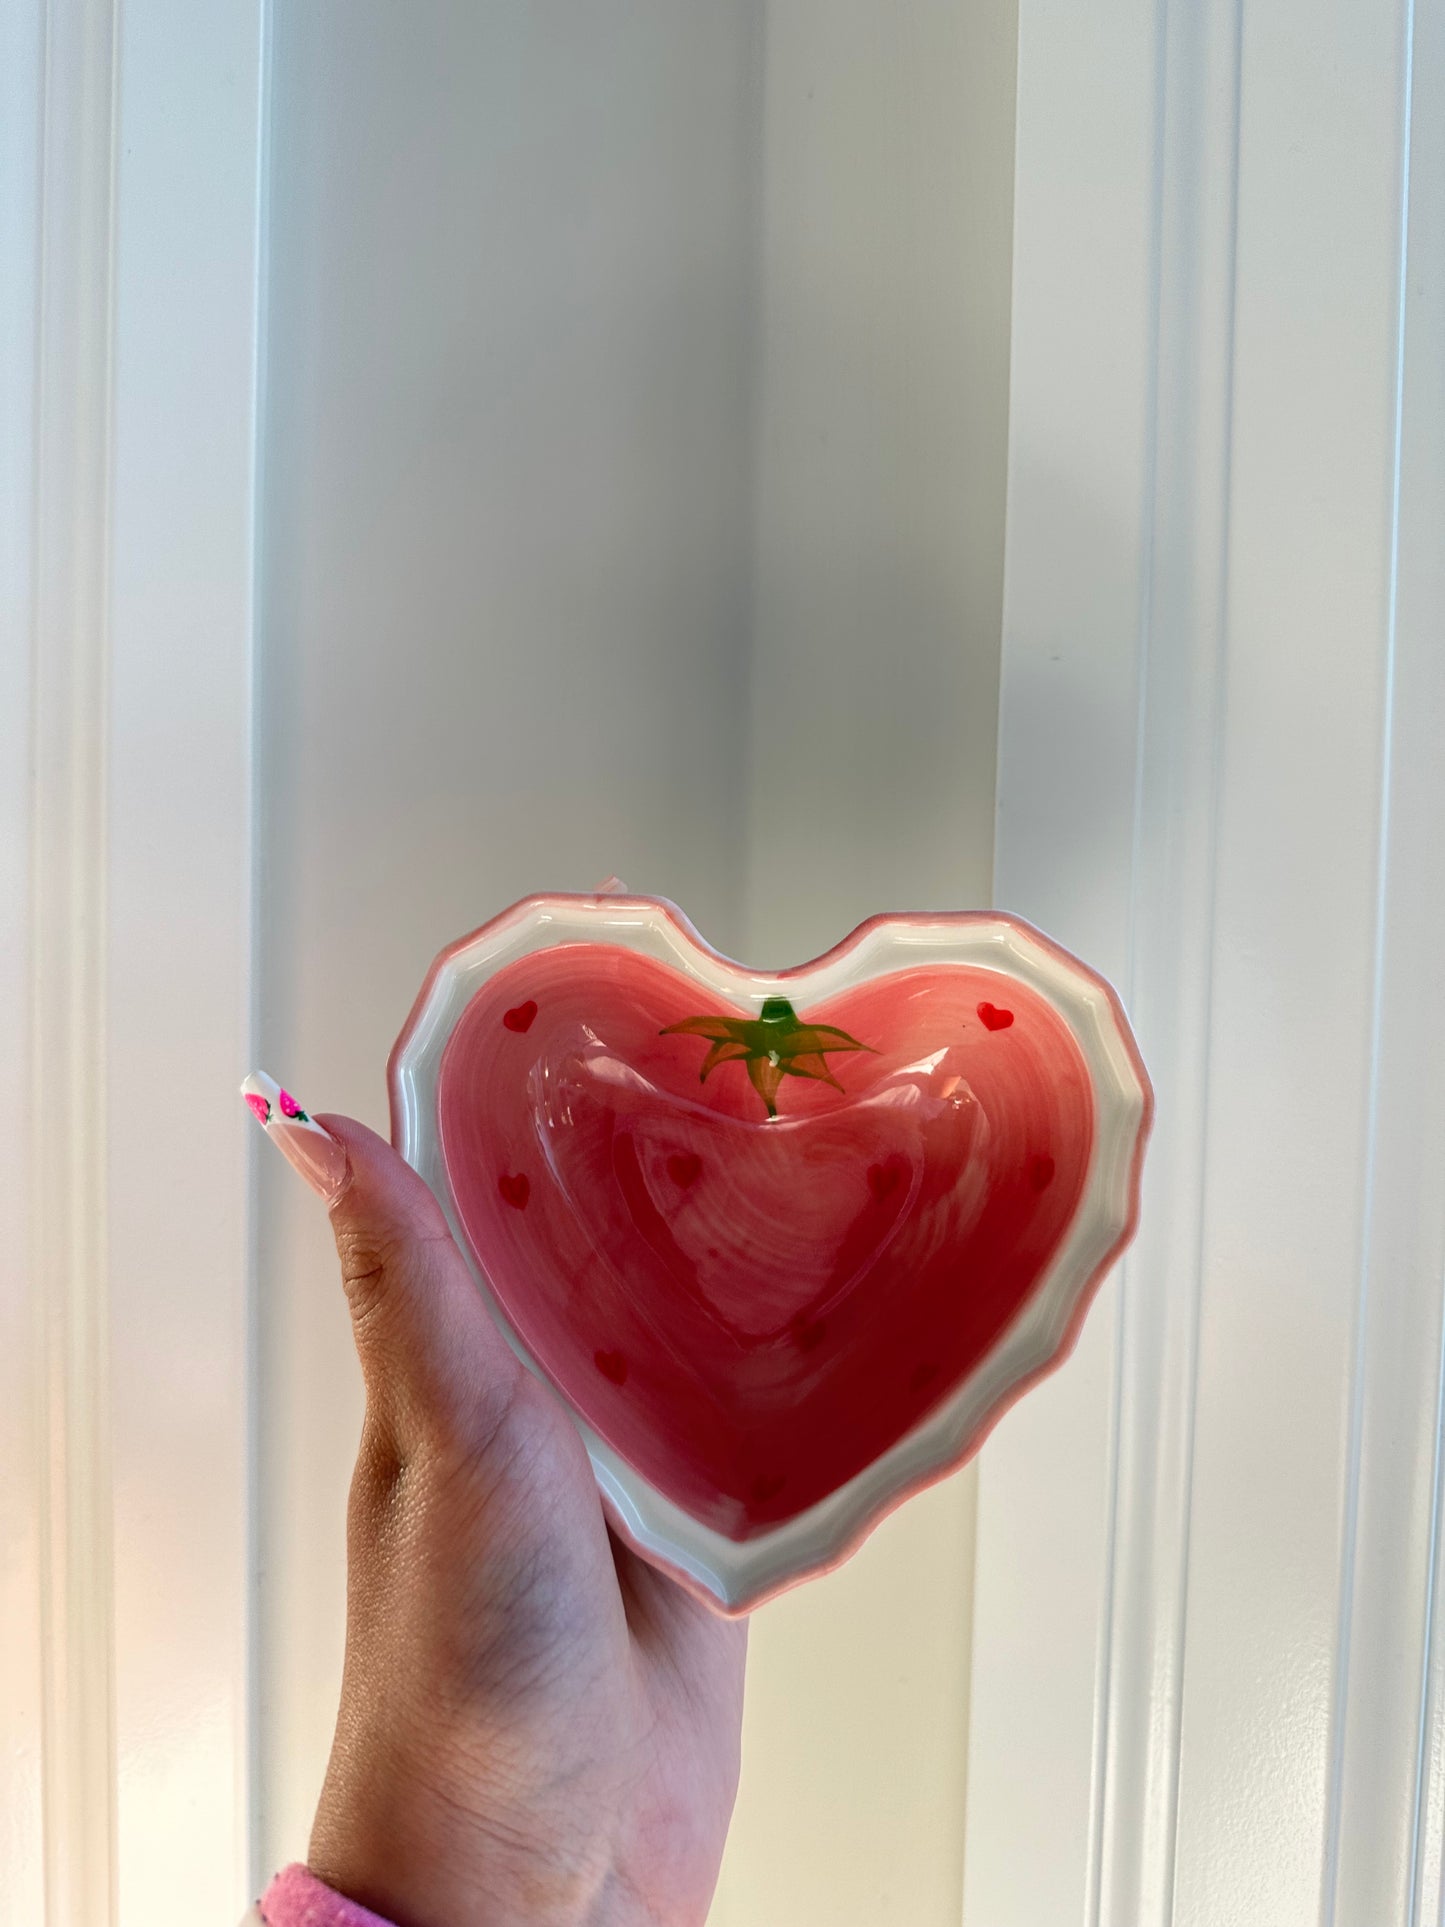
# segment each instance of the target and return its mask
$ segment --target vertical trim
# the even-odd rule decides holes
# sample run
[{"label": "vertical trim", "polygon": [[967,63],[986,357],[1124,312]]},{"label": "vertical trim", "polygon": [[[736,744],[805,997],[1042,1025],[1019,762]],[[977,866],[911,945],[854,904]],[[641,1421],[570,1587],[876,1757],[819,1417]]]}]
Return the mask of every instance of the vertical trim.
[{"label": "vertical trim", "polygon": [[1392,775],[1394,760],[1403,416],[1408,271],[1415,0],[1404,0],[1397,306],[1391,452],[1388,585],[1386,597],[1369,1056],[1368,1115],[1360,1236],[1358,1301],[1353,1342],[1339,1592],[1336,1609],[1335,1662],[1320,1927],[1334,1927],[1339,1893],[1343,1792],[1362,1477],[1363,1440],[1369,1363],[1369,1325],[1375,1269],[1386,984],[1389,964]]},{"label": "vertical trim", "polygon": [[[1445,523],[1445,377],[1437,347],[1445,326],[1445,7],[1440,0],[1415,0],[1411,13],[1409,185],[1407,235],[1413,267],[1401,282],[1400,496],[1396,615],[1398,672],[1404,681],[1399,717],[1415,752],[1400,763],[1400,775],[1418,785],[1422,751],[1438,773],[1440,741],[1445,734],[1445,667],[1439,650],[1445,573],[1438,532]],[[1428,1534],[1413,1712],[1414,1743],[1405,1927],[1445,1920],[1445,1529],[1445,1315],[1445,1204],[1438,1192],[1438,1172],[1445,1163],[1445,1128],[1426,1098],[1423,1155],[1433,1163],[1437,1183],[1432,1224],[1427,1192],[1416,1265],[1418,1291],[1438,1312],[1424,1429],[1429,1445]],[[1420,877],[1418,850],[1409,850],[1411,892],[1445,890],[1445,862]],[[1445,1068],[1439,1056],[1417,1068],[1422,1094],[1438,1087]],[[1445,934],[1445,904],[1435,901],[1432,963],[1436,968]],[[1438,816],[1426,829],[1438,845]]]},{"label": "vertical trim", "polygon": [[[1134,802],[1131,865],[1136,884],[1128,905],[1124,999],[1132,1004],[1138,979],[1138,879],[1145,826],[1144,804],[1149,683],[1149,651],[1159,532],[1156,509],[1159,480],[1161,385],[1160,327],[1163,293],[1162,266],[1170,0],[1155,0],[1153,25],[1155,102],[1149,212],[1149,248],[1153,271],[1147,322],[1146,421],[1141,515],[1140,590],[1137,624]],[[1123,1517],[1126,1484],[1134,1483],[1124,1462],[1125,1391],[1131,1358],[1130,1269],[1126,1260],[1119,1272],[1119,1302],[1114,1334],[1106,1471],[1107,1500],[1103,1593],[1098,1630],[1085,1913],[1087,1927],[1101,1927],[1105,1902],[1109,1792],[1119,1740],[1117,1704],[1121,1682],[1116,1661],[1116,1636],[1120,1619],[1119,1576],[1120,1541],[1131,1523]]]},{"label": "vertical trim", "polygon": [[[1445,1484],[1439,1433],[1445,1408],[1445,1011],[1438,989],[1445,934],[1445,655],[1445,368],[1433,352],[1445,313],[1445,5],[1402,0],[1385,38],[1366,0],[1316,9],[1168,0],[1151,26],[1138,7],[1112,6],[1093,30],[1048,0],[1028,0],[1020,96],[1020,237],[999,821],[999,894],[1123,980],[1160,1099],[1140,1232],[1111,1307],[1103,1298],[1069,1373],[1002,1426],[983,1456],[967,1917],[1001,1927],[1046,1920],[1152,1927],[1239,1915],[1424,1923],[1445,1910]],[[1157,165],[1117,141],[1115,70],[1139,73],[1147,48],[1163,61]],[[1146,648],[1128,668],[1117,635],[1126,583],[1144,585]],[[1156,475],[1130,495],[1132,409],[1148,423]],[[1134,272],[1146,207],[1163,208],[1148,276]],[[1155,292],[1158,390],[1139,336]],[[1127,825],[1108,771],[1127,760],[1133,778]],[[1084,94],[1096,135],[1085,150],[1068,88]],[[1077,502],[1095,509],[1092,547],[1069,526]],[[1101,1710],[1087,1751],[1080,1718],[1086,1684]],[[1102,212],[1088,197],[1097,175],[1114,189]]]},{"label": "vertical trim", "polygon": [[1439,958],[1445,946],[1445,859],[1437,833],[1445,812],[1445,660],[1440,653],[1445,577],[1438,532],[1445,523],[1445,382],[1437,347],[1445,317],[1445,234],[1441,185],[1445,102],[1445,11],[1436,0],[1406,0],[1401,10],[1399,223],[1391,453],[1384,732],[1381,745],[1376,966],[1368,1172],[1350,1413],[1349,1482],[1344,1506],[1322,1922],[1351,1921],[1365,1912],[1412,1926],[1439,1917],[1445,1711],[1440,1694],[1442,1362],[1445,1358],[1445,1194],[1445,1015],[1439,1001]]},{"label": "vertical trim", "polygon": [[1101,1742],[1093,1850],[1098,1882],[1093,1920],[1111,1927],[1168,1927],[1173,1912],[1194,1428],[1203,1268],[1219,818],[1222,772],[1232,435],[1235,238],[1238,185],[1241,0],[1160,1],[1157,110],[1154,350],[1150,372],[1151,432],[1145,500],[1136,790],[1128,923],[1128,987],[1134,1020],[1164,1101],[1151,1152],[1140,1236],[1126,1259],[1120,1282],[1107,1581],[1101,1672]]},{"label": "vertical trim", "polygon": [[[1158,443],[1151,372],[1158,350],[1161,81],[1159,0],[1119,0],[1102,13],[1045,0],[1020,5],[1007,524],[994,900],[1039,922],[1119,984],[1128,986],[1138,795],[1148,531],[1143,514]],[[1068,1368],[1010,1414],[981,1457],[963,1919],[1000,1927],[1087,1921],[1106,1895],[1103,1819],[1109,1794],[1108,1665],[1113,1416],[1123,1312],[1116,1283],[1102,1292]]]},{"label": "vertical trim", "polygon": [[[252,1542],[246,1117],[234,1094],[238,1067],[251,1057],[255,744],[253,726],[263,0],[200,10],[185,0],[138,0],[120,12],[114,415],[114,506],[109,678],[107,963],[109,1284],[112,1431],[118,1927],[163,1927],[237,1915],[253,1891],[249,1765]],[[157,1154],[176,1093],[184,1091],[185,1124],[171,1159]]]},{"label": "vertical trim", "polygon": [[[15,974],[0,945],[0,1071],[24,1084],[0,1123],[0,1239],[26,1252],[20,1290],[0,1297],[0,1424],[6,1460],[0,1699],[7,1737],[0,1786],[8,1818],[0,1913],[59,1927],[162,1927],[238,1914],[249,1893],[248,1441],[245,1126],[233,1089],[250,1052],[252,673],[259,255],[258,160],[263,3],[199,12],[177,0],[50,0],[0,21],[0,114],[8,166],[0,196],[0,401],[4,407],[0,614],[30,645],[0,662],[0,916],[17,931]],[[172,1167],[160,1153],[181,1090],[188,1121]]]},{"label": "vertical trim", "polygon": [[43,11],[34,7],[0,8],[0,638],[0,867],[0,1089],[8,1095],[0,1110],[0,1249],[7,1257],[0,1279],[0,1542],[0,1735],[0,1812],[5,1815],[5,1851],[0,1857],[0,1919],[40,1923],[44,1916],[43,1742],[42,1501],[38,1310],[32,1244],[35,1137],[32,1127],[30,902],[33,884],[31,731],[34,594],[36,373],[40,271],[40,148],[44,59]]},{"label": "vertical trim", "polygon": [[43,83],[32,654],[31,1116],[34,1128],[31,1269],[39,1314],[42,1460],[43,1790],[46,1921],[53,1927],[111,1923],[115,1908],[114,1766],[106,1259],[105,1019],[106,735],[110,505],[114,170],[113,12],[110,0],[52,0],[46,11]]},{"label": "vertical trim", "polygon": [[[248,651],[245,698],[246,828],[246,1051],[248,1064],[257,1061],[261,994],[260,947],[264,834],[259,728],[263,696],[260,621],[265,564],[263,499],[270,298],[269,267],[272,179],[271,121],[273,41],[273,0],[257,0],[260,32],[254,229],[255,289],[251,377],[254,397],[250,448],[249,543],[251,558],[246,616]],[[236,1772],[245,1797],[244,1852],[247,1890],[260,1894],[271,1871],[264,1862],[265,1815],[261,1767],[263,1751],[259,1706],[262,1646],[258,1593],[261,1567],[261,1462],[259,1234],[258,1135],[247,1133],[245,1160],[245,1485],[246,1495],[244,1668],[245,1707]]]}]

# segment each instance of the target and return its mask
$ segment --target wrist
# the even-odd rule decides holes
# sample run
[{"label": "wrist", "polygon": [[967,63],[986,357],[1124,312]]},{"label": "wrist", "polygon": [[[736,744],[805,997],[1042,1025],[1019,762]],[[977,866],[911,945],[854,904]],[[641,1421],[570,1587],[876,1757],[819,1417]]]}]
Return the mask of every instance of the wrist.
[{"label": "wrist", "polygon": [[528,1822],[515,1838],[503,1838],[448,1796],[402,1782],[385,1801],[321,1800],[306,1862],[312,1876],[389,1927],[622,1927],[626,1916],[609,1905],[610,1856],[597,1855],[590,1865],[570,1864],[567,1852],[546,1850],[546,1830]]}]

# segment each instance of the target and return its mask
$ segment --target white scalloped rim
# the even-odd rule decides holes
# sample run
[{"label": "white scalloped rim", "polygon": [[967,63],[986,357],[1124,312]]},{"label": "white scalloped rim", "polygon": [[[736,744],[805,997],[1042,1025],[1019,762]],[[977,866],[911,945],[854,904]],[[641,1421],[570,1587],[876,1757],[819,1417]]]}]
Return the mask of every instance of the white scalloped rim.
[{"label": "white scalloped rim", "polygon": [[[960,962],[997,970],[1044,995],[1067,1023],[1089,1067],[1097,1104],[1096,1133],[1082,1199],[1058,1252],[1024,1307],[985,1359],[927,1419],[825,1500],[767,1532],[741,1543],[726,1539],[659,1493],[572,1411],[615,1521],[638,1548],[729,1613],[742,1613],[798,1580],[839,1563],[902,1496],[952,1467],[1026,1384],[1052,1362],[1067,1339],[1081,1300],[1131,1221],[1136,1205],[1138,1147],[1152,1101],[1124,1022],[1103,982],[1016,918],[986,913],[875,919],[818,962],[776,975],[751,971],[712,952],[675,907],[662,900],[617,896],[527,898],[442,955],[394,1051],[390,1071],[394,1137],[401,1152],[435,1191],[461,1250],[473,1261],[446,1178],[436,1121],[437,1079],[446,1042],[473,995],[497,971],[527,954],[568,942],[606,942],[656,958],[742,1008],[784,993],[796,1003],[818,1004],[855,985],[903,968]],[[497,1321],[523,1362],[548,1383],[516,1336],[474,1262],[478,1282]]]}]

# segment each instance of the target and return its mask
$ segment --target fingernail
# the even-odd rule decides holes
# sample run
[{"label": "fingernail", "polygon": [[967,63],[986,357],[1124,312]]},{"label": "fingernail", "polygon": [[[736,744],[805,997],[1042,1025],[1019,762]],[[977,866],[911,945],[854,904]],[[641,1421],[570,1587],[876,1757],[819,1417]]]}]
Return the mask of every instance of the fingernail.
[{"label": "fingernail", "polygon": [[292,1096],[264,1072],[253,1072],[243,1083],[240,1090],[247,1105],[269,1137],[305,1181],[331,1207],[339,1199],[350,1178],[349,1157],[343,1145],[301,1107]]}]

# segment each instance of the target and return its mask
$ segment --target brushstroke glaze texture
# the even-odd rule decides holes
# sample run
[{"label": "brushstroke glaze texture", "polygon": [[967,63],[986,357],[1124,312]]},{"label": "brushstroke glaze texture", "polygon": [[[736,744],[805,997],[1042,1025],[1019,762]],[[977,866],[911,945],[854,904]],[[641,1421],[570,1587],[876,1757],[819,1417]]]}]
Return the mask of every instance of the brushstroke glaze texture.
[{"label": "brushstroke glaze texture", "polygon": [[[899,1439],[970,1371],[1027,1296],[1077,1205],[1094,1134],[1087,1069],[1064,1024],[1037,993],[978,968],[911,969],[856,987],[801,1017],[867,1043],[810,1074],[783,1078],[771,1117],[740,1057],[700,1076],[708,1042],[673,1028],[698,1017],[699,987],[664,964],[612,946],[573,943],[512,963],[474,996],[445,1050],[439,1086],[439,1122],[448,1178],[471,1250],[522,1343],[574,1408],[662,1493],[730,1538],[744,1539],[817,1503]],[[1013,1024],[992,1030],[980,1010],[1010,1009]],[[525,1032],[507,1025],[517,1007],[536,1006]]]},{"label": "brushstroke glaze texture", "polygon": [[724,1612],[740,1612],[844,1558],[891,1508],[971,1455],[1014,1398],[1069,1351],[1098,1282],[1133,1232],[1152,1094],[1120,1004],[1106,984],[1026,923],[990,912],[873,918],[827,955],[782,974],[751,971],[710,951],[674,906],[657,899],[599,895],[526,899],[441,954],[431,970],[390,1062],[394,1138],[433,1187],[513,1347],[566,1401],[588,1447],[610,1522],[638,1550]]}]

